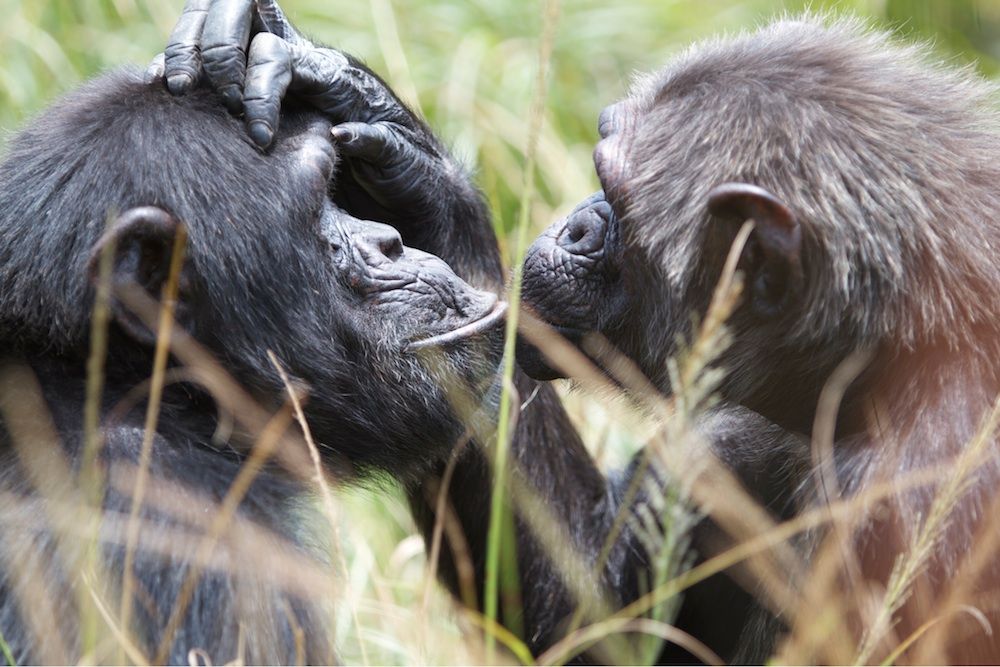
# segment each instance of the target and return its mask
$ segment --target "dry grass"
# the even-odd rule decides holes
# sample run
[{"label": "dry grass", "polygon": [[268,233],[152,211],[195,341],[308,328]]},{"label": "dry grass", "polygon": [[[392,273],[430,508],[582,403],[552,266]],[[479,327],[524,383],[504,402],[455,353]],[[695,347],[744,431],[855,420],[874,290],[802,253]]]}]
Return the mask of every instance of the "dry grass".
[{"label": "dry grass", "polygon": [[[344,661],[371,664],[400,661],[442,663],[531,661],[519,639],[490,619],[459,607],[432,586],[419,538],[369,534],[371,509],[356,511],[357,496],[332,491],[301,411],[299,392],[275,358],[271,359],[286,381],[289,403],[273,415],[261,410],[197,344],[180,331],[171,331],[170,282],[161,308],[137,292],[118,295],[152,326],[159,322],[163,351],[148,389],[154,397],[165,380],[166,341],[188,377],[199,379],[246,431],[258,434],[242,471],[218,505],[148,473],[146,456],[135,470],[112,469],[107,479],[77,478],[55,455],[58,437],[44,416],[47,410],[29,368],[9,365],[0,376],[0,409],[37,497],[4,496],[5,531],[50,531],[56,538],[60,566],[75,574],[82,651],[87,662],[161,663],[201,572],[222,571],[238,580],[264,581],[290,593],[338,603],[336,635]],[[709,664],[722,662],[706,646],[670,625],[680,593],[712,574],[742,563],[751,574],[765,603],[775,610],[816,619],[817,626],[799,624],[783,642],[781,661],[811,662],[819,656],[836,662],[848,655],[865,664],[879,651],[913,582],[923,570],[952,511],[969,486],[971,476],[987,460],[1000,409],[986,420],[980,433],[949,468],[919,472],[846,500],[829,496],[828,503],[785,524],[776,524],[715,458],[691,425],[710,404],[721,374],[712,364],[728,343],[725,320],[738,302],[742,284],[734,263],[751,229],[747,224],[737,238],[703,325],[671,367],[677,393],[670,397],[658,397],[624,359],[608,362],[624,392],[621,403],[640,401],[649,432],[644,463],[674,481],[668,494],[649,504],[654,513],[632,519],[654,557],[648,593],[620,611],[589,586],[572,587],[591,578],[593,565],[569,547],[560,518],[551,514],[512,467],[504,493],[512,508],[528,517],[529,526],[561,569],[581,608],[567,637],[537,659],[540,664],[561,664],[585,650],[598,650],[605,659],[632,664],[653,661],[663,641],[677,642]],[[911,546],[900,558],[857,646],[827,626],[838,609],[839,558],[819,556],[810,571],[790,545],[797,534],[835,524],[849,533],[862,508],[915,487],[938,483],[937,498]],[[280,463],[313,487],[332,534],[330,559],[312,560],[236,515],[235,509],[265,462],[283,451]],[[129,627],[130,602],[119,603],[98,553],[102,545],[123,545],[128,553],[183,559],[192,562],[157,652],[145,655]],[[6,563],[20,585],[15,590],[48,662],[66,661],[74,653],[52,636],[49,624],[60,605],[28,554],[26,559]],[[734,538],[732,548],[690,570],[685,535],[696,517],[684,509],[690,505],[710,515]],[[610,389],[581,355],[536,325],[523,331],[583,378],[592,377],[605,397]],[[106,484],[133,497],[133,512],[124,516],[96,509],[93,484]],[[135,507],[144,502],[171,515],[183,528],[144,525]],[[232,611],[251,633],[267,632],[250,599]],[[408,527],[403,508],[389,504],[371,524]],[[898,659],[916,638],[911,636],[887,644]],[[958,593],[952,603],[983,619],[963,601],[969,596]],[[192,646],[191,660],[210,661],[213,657]],[[921,636],[940,619],[931,616]],[[302,435],[288,428],[297,418]],[[967,588],[969,582],[958,578],[953,585]],[[126,579],[121,594],[133,590]],[[206,502],[216,510],[205,516]],[[627,519],[622,513],[615,534]]]},{"label": "dry grass", "polygon": [[[157,394],[165,382],[193,379],[211,392],[238,427],[257,436],[244,472],[212,514],[202,512],[207,500],[149,475],[145,457],[136,469],[77,479],[57,456],[58,442],[30,369],[6,366],[0,374],[0,410],[38,497],[0,496],[5,530],[53,533],[63,568],[79,575],[76,596],[85,662],[153,662],[130,634],[129,579],[116,596],[98,554],[102,542],[194,562],[188,581],[201,571],[223,570],[244,582],[262,582],[336,604],[334,634],[341,661],[355,664],[529,662],[518,637],[454,603],[435,583],[430,567],[442,549],[461,542],[453,524],[441,523],[428,557],[397,489],[350,489],[329,483],[301,412],[299,391],[287,377],[288,405],[276,414],[267,413],[183,332],[169,331],[170,313],[133,295],[133,307],[163,332],[151,383],[139,390],[150,396],[147,432],[155,431]],[[679,593],[713,574],[744,563],[768,605],[800,619],[776,659],[783,662],[903,660],[916,639],[924,639],[919,657],[938,657],[955,613],[981,620],[974,581],[996,550],[995,540],[985,540],[953,579],[949,600],[910,637],[893,637],[893,621],[941,536],[942,527],[980,464],[996,424],[993,418],[953,464],[873,486],[861,497],[827,496],[828,504],[780,525],[754,503],[690,428],[699,413],[712,403],[720,372],[711,365],[728,342],[724,323],[741,288],[730,266],[698,333],[671,368],[677,395],[659,397],[625,360],[611,360],[624,391],[613,386],[580,355],[525,317],[521,328],[580,380],[565,402],[598,461],[610,471],[645,446],[646,462],[679,483],[637,526],[657,556],[645,596],[620,611],[590,590],[575,589],[582,610],[565,640],[537,659],[555,665],[600,642],[615,648],[617,661],[649,663],[663,641],[679,642],[707,662],[717,662],[711,652],[670,626]],[[620,8],[589,0],[565,8],[551,54],[543,50],[542,62],[553,70],[547,104],[535,106],[541,11],[531,3],[397,3],[375,0],[362,12],[355,3],[287,0],[289,11],[301,26],[370,60],[408,100],[420,107],[461,153],[479,166],[510,264],[521,253],[512,230],[531,236],[597,185],[589,167],[598,110],[623,92],[633,68],[651,68],[695,37],[753,23],[775,6],[794,7],[803,3],[722,2],[709,23],[702,2],[637,2]],[[124,61],[143,63],[157,51],[180,8],[168,0],[103,0],[26,3],[0,0],[4,21],[0,34],[0,126],[12,128],[51,98],[99,69]],[[848,534],[862,509],[904,491],[935,483],[940,491],[910,550],[900,555],[886,589],[872,593],[866,631],[858,642],[848,641],[843,613],[849,606],[837,589],[845,568],[842,543],[828,542],[808,567],[790,545],[799,535],[833,526],[832,534]],[[330,537],[322,558],[307,557],[234,515],[234,508],[263,462],[279,454],[279,462],[314,488]],[[3,564],[18,582],[15,593],[49,663],[70,659],[70,647],[49,625],[59,601],[40,573],[46,564],[26,553]],[[586,581],[592,567],[567,545],[561,524],[511,471],[505,488],[570,582]],[[691,569],[684,535],[694,519],[687,506],[710,512],[734,538],[731,548]],[[95,503],[105,484],[170,514],[179,526],[170,530],[144,524],[136,511],[125,515],[98,512]],[[98,299],[87,416],[88,456],[92,461],[100,445],[96,396],[100,395],[106,307]],[[962,37],[960,17],[940,34],[944,46],[992,48],[984,36]],[[995,5],[967,0],[947,6],[977,8],[983,25],[1000,26]],[[526,397],[506,396],[507,424]],[[249,608],[238,610],[251,628],[267,622]],[[165,372],[167,341],[183,368]],[[846,3],[872,12],[887,4],[871,1]],[[823,442],[815,443],[819,468],[830,458]],[[912,22],[944,25],[938,12]],[[184,611],[184,601],[165,622],[169,628]],[[0,656],[13,660],[0,636]],[[524,187],[539,176],[539,192]],[[500,551],[495,551],[493,572],[499,572]],[[192,646],[192,660],[208,660]]]}]

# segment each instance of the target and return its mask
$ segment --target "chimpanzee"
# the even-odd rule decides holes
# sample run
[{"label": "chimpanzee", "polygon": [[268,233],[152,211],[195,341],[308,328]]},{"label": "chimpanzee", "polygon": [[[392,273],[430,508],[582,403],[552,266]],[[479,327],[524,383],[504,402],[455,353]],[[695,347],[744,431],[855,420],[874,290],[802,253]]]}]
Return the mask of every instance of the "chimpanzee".
[{"label": "chimpanzee", "polygon": [[[294,464],[286,387],[272,357],[308,392],[304,410],[312,434],[328,462],[344,475],[388,474],[411,484],[422,478],[495,401],[495,376],[500,357],[504,305],[494,293],[472,288],[434,255],[404,246],[394,227],[353,217],[330,200],[338,158],[328,119],[306,108],[288,111],[267,155],[262,153],[213,92],[201,88],[180,99],[134,70],[121,70],[92,81],[52,106],[12,139],[0,167],[0,332],[5,357],[0,372],[0,495],[0,631],[4,647],[18,663],[120,660],[119,647],[129,647],[128,659],[187,663],[192,650],[215,662],[289,663],[333,661],[328,602],[309,595],[310,582],[325,581],[324,517],[313,516],[303,499],[315,486]],[[129,538],[135,472],[144,440],[144,407],[158,326],[143,314],[143,295],[159,298],[168,279],[177,236],[183,228],[185,241],[174,310],[176,322],[200,347],[175,348],[207,351],[272,419],[255,432],[240,413],[227,419],[220,412],[252,409],[212,387],[226,386],[180,351],[171,366],[151,451],[145,506]],[[89,466],[85,408],[93,398],[90,320],[102,274],[110,276],[110,320],[99,400],[101,441]],[[237,487],[238,511],[213,536],[211,525]],[[121,605],[126,548],[131,538],[131,599]],[[89,501],[104,510],[92,530],[89,515],[74,513]],[[455,233],[494,240],[488,226]],[[254,459],[256,448],[274,447],[271,460]],[[464,414],[453,407],[461,395],[471,407]],[[90,567],[93,539],[99,547],[97,567]]]},{"label": "chimpanzee", "polygon": [[[333,131],[346,163],[338,178],[333,200],[353,214],[390,223],[400,229],[404,242],[436,253],[473,284],[499,285],[502,279],[495,245],[457,243],[455,231],[489,224],[488,214],[476,190],[432,135],[376,76],[351,57],[307,42],[286,20],[274,2],[190,0],[161,61],[154,62],[150,74],[164,78],[168,88],[180,96],[205,79],[224,95],[228,109],[242,114],[252,139],[266,150],[281,120],[282,97],[291,92],[286,105],[307,102],[337,124]],[[515,469],[546,502],[561,523],[553,529],[564,532],[585,563],[596,564],[639,463],[609,482],[597,471],[550,388],[537,385],[519,374],[516,387],[525,400],[512,444]],[[755,480],[757,494],[766,503],[782,503],[790,472],[808,452],[801,440],[741,406],[726,406],[707,416],[699,426],[723,456]],[[518,523],[517,540],[523,626],[528,644],[536,653],[549,647],[567,628],[577,602],[564,563],[555,563],[525,523]],[[699,587],[681,612],[681,623],[724,657],[765,658],[772,643],[740,644],[745,616],[756,607],[751,597],[726,579],[716,578]],[[463,451],[448,491],[452,508],[463,530],[478,592],[482,590],[492,474],[482,452],[473,445]],[[628,522],[596,578],[583,585],[606,595],[612,608],[637,598],[652,564]],[[429,536],[435,517],[427,492],[438,487],[433,477],[411,489],[416,518]],[[446,548],[440,574],[454,591],[460,589],[457,567]],[[401,191],[424,203],[408,207],[393,199]],[[668,648],[661,659],[691,660],[691,655]],[[786,460],[769,470],[762,450]],[[393,166],[371,169],[374,157]],[[478,257],[479,271],[468,266]],[[653,486],[665,481],[654,475]]]},{"label": "chimpanzee", "polygon": [[[934,63],[923,48],[903,45],[854,21],[805,17],[693,48],[662,70],[641,80],[627,98],[602,112],[594,161],[603,189],[541,235],[525,258],[524,298],[530,308],[578,343],[596,331],[633,360],[665,391],[671,385],[666,362],[691,335],[691,313],[704,313],[738,230],[748,219],[755,225],[739,258],[747,294],[729,322],[735,340],[720,362],[728,371],[720,393],[782,427],[821,440],[821,394],[846,359],[859,368],[848,379],[833,426],[832,469],[823,492],[827,498],[864,493],[885,479],[903,483],[916,472],[946,466],[968,451],[1000,391],[1000,268],[995,247],[1000,231],[1000,123],[993,87],[968,72]],[[982,572],[962,570],[996,494],[998,475],[995,436],[987,431],[986,458],[974,467],[946,510],[947,522],[926,560],[928,576],[896,616],[897,642],[936,616],[956,613],[947,598],[955,581],[972,578],[978,591],[998,583],[995,554]],[[950,469],[933,484],[898,493],[859,520],[848,559],[857,559],[854,581],[884,585],[899,554],[911,552],[931,519],[935,493],[960,477]],[[997,639],[971,622],[962,641],[949,644],[943,628],[931,660],[995,662],[1000,656]],[[560,375],[544,355],[525,346],[523,364],[536,378]],[[817,461],[785,489],[788,497],[815,486],[821,463]],[[959,600],[980,608],[993,623],[1000,618],[988,602],[971,593]],[[885,655],[876,635],[860,653],[866,661]],[[863,593],[844,611],[865,619]]]}]

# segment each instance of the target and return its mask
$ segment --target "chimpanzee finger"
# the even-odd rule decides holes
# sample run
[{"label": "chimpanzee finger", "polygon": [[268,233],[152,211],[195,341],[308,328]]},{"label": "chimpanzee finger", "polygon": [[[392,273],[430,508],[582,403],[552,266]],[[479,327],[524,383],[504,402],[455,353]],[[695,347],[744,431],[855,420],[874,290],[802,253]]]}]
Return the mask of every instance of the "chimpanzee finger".
[{"label": "chimpanzee finger", "polygon": [[278,126],[281,104],[292,78],[290,55],[287,44],[281,37],[268,33],[260,33],[254,37],[249,50],[246,78],[243,97],[244,115],[248,131],[254,142],[263,149],[269,146]]},{"label": "chimpanzee finger", "polygon": [[391,122],[365,123],[349,122],[336,125],[332,131],[339,153],[347,160],[355,181],[379,204],[395,211],[406,211],[405,215],[411,219],[429,219],[435,216],[439,198],[438,186],[444,183],[450,168],[447,161],[434,151],[433,147],[422,144],[407,128]]},{"label": "chimpanzee finger", "polygon": [[402,142],[398,136],[388,125],[383,123],[371,124],[356,122],[346,122],[333,127],[332,133],[342,153],[346,157],[357,158],[375,165],[379,165],[388,159],[396,162],[406,158],[406,153],[412,151],[416,157],[414,150]]},{"label": "chimpanzee finger", "polygon": [[406,108],[377,76],[336,49],[306,47],[290,44],[293,76],[291,88],[302,95],[336,122],[356,122],[373,123],[387,121],[406,126],[412,125],[414,120]]},{"label": "chimpanzee finger", "polygon": [[253,19],[253,0],[213,0],[208,16],[205,22],[202,38],[202,55],[204,70],[214,89],[218,91],[228,109],[234,113],[240,111],[242,104],[242,93],[246,70],[246,55],[250,37]]},{"label": "chimpanzee finger", "polygon": [[170,92],[176,95],[185,94],[194,87],[200,77],[202,62],[200,42],[211,0],[188,0],[176,25],[173,30],[164,53],[164,74]]},{"label": "chimpanzee finger", "polygon": [[147,85],[163,78],[164,76],[165,64],[165,55],[161,52],[151,61],[144,74],[144,81]]}]

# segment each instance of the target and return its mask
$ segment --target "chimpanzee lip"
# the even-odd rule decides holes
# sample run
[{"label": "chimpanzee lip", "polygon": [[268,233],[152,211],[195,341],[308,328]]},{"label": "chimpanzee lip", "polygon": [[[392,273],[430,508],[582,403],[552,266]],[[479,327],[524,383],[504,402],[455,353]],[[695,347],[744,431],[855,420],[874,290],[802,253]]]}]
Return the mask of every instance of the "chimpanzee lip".
[{"label": "chimpanzee lip", "polygon": [[495,326],[505,318],[508,303],[498,300],[490,311],[480,318],[450,331],[410,342],[404,350],[409,352],[432,347],[440,347],[454,344],[487,331]]}]

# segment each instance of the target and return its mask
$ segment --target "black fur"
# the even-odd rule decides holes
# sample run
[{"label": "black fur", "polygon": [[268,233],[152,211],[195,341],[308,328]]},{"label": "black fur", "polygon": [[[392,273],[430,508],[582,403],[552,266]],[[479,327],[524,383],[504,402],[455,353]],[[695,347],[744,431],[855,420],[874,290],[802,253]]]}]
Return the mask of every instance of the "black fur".
[{"label": "black fur", "polygon": [[[87,264],[109,223],[136,207],[158,207],[185,226],[188,236],[178,309],[181,322],[266,409],[285,402],[285,387],[267,356],[269,349],[310,392],[305,408],[312,433],[328,460],[344,474],[387,474],[413,484],[442,460],[482,407],[489,413],[500,350],[498,329],[439,350],[430,361],[406,349],[411,340],[461,325],[493,298],[466,285],[437,258],[402,246],[394,229],[348,216],[328,199],[336,161],[327,120],[289,108],[271,152],[259,152],[213,93],[203,90],[175,99],[159,84],[145,84],[138,72],[118,71],[88,84],[45,111],[12,141],[0,168],[0,340],[3,347],[4,427],[0,450],[0,632],[19,663],[78,661],[85,646],[97,662],[121,660],[109,631],[98,618],[98,642],[92,646],[80,626],[80,602],[90,600],[85,552],[88,536],[59,529],[57,500],[81,499],[76,477],[82,470],[89,328],[94,295]],[[309,592],[308,576],[327,572],[324,519],[311,509],[312,482],[269,462],[255,479],[202,576],[165,657],[171,663],[188,663],[188,651],[201,648],[217,665],[241,657],[249,663],[329,662],[334,659],[328,599]],[[153,660],[200,540],[259,433],[227,432],[213,397],[194,383],[169,384],[152,450],[151,479],[135,560],[136,594],[130,628],[140,652]],[[109,478],[101,506],[99,567],[108,577],[91,583],[112,614],[118,613],[126,522],[143,433],[144,403],[122,411],[122,400],[150,375],[153,353],[147,341],[136,339],[116,300],[109,340],[101,414],[104,444],[97,467]],[[19,424],[43,425],[49,413],[61,442],[18,442]],[[141,253],[120,259],[116,272],[149,278],[163,267],[142,267],[152,259]],[[455,415],[449,395],[456,391],[472,397],[473,414]],[[35,472],[36,455],[53,471],[68,463],[70,480]],[[43,404],[23,381],[37,377]],[[409,278],[386,286],[384,274]],[[469,257],[466,269],[482,263]]]}]

